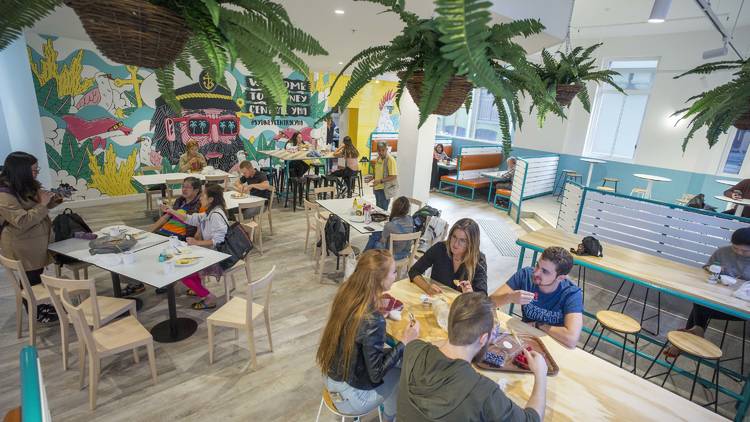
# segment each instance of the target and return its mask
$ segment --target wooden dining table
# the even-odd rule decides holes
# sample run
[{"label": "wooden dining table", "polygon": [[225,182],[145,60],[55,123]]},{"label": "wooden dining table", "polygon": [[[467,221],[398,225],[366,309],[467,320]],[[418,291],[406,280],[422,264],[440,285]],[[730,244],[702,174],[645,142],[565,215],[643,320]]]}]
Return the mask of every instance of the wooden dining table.
[{"label": "wooden dining table", "polygon": [[[540,338],[561,370],[547,379],[545,421],[723,421],[727,419],[711,411],[580,349],[567,349],[545,333],[498,310],[496,310],[496,321],[506,330],[511,329],[521,335],[532,335]],[[401,321],[387,320],[387,333],[400,340],[409,321],[406,311],[412,312],[420,325],[420,339],[439,345],[447,340],[447,332],[438,326],[431,306],[422,304],[420,297],[424,292],[406,278],[393,284],[388,293],[403,302],[405,307]],[[532,391],[534,380],[532,374],[500,372],[481,370],[475,366],[476,370],[494,381],[505,385],[504,391],[517,405],[524,406]],[[460,293],[446,288],[443,296],[452,301]]]}]

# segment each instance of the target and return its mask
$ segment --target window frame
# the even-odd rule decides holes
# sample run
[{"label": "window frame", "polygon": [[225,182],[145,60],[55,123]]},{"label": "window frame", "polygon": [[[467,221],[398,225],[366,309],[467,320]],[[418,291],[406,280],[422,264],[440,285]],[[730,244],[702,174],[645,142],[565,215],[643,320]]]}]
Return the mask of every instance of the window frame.
[{"label": "window frame", "polygon": [[636,161],[636,155],[638,147],[640,143],[644,125],[648,111],[649,103],[655,84],[661,62],[661,57],[612,57],[610,58],[603,58],[600,70],[611,69],[612,62],[647,61],[656,61],[656,67],[652,68],[635,67],[626,69],[636,71],[640,70],[653,72],[653,78],[650,86],[648,90],[640,89],[625,89],[626,94],[646,95],[646,103],[641,120],[632,156],[629,158],[611,154],[615,149],[616,142],[613,143],[609,154],[605,154],[593,152],[594,141],[593,137],[598,127],[600,113],[602,109],[601,104],[604,93],[617,92],[617,91],[605,84],[597,84],[593,102],[592,103],[592,112],[589,118],[588,126],[584,143],[583,156],[588,157],[620,162],[632,163]]},{"label": "window frame", "polygon": [[[748,160],[748,156],[750,156],[750,151],[749,149],[742,161],[739,172],[736,174],[723,172],[723,170],[726,164],[734,139],[740,130],[733,126],[732,126],[726,135],[727,137],[721,157],[716,170],[715,175],[721,177],[745,179],[750,172],[750,160]],[[750,131],[746,132],[750,133]]]}]

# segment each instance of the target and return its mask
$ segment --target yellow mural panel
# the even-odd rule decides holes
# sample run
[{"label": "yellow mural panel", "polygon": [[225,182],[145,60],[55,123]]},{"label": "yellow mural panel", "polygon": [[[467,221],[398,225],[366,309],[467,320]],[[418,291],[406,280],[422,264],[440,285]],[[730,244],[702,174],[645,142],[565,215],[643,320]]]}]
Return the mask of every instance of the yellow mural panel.
[{"label": "yellow mural panel", "polygon": [[109,145],[105,154],[103,168],[98,167],[96,156],[87,150],[92,181],[89,186],[97,189],[101,192],[113,196],[124,195],[137,193],[136,189],[132,186],[131,179],[135,174],[138,154],[138,150],[134,150],[118,167],[117,162],[117,157],[113,146]]}]

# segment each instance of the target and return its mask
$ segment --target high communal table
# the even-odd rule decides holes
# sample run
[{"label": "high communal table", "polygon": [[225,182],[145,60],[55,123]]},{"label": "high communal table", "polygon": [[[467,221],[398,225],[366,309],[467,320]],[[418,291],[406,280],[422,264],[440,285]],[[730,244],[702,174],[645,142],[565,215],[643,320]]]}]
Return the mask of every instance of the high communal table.
[{"label": "high communal table", "polygon": [[[176,342],[189,337],[197,330],[197,322],[191,318],[177,317],[174,287],[174,283],[187,276],[225,259],[228,255],[211,249],[195,246],[190,247],[190,253],[181,255],[201,257],[195,264],[187,266],[176,266],[168,269],[165,264],[159,262],[159,256],[169,239],[163,236],[151,233],[146,233],[145,237],[141,239],[131,251],[135,262],[129,264],[117,263],[113,264],[112,260],[117,254],[106,254],[90,255],[89,250],[89,240],[73,238],[50,244],[49,250],[92,264],[111,273],[114,293],[116,297],[121,297],[120,275],[151,285],[156,288],[167,288],[169,319],[156,324],[151,330],[154,340],[161,342]],[[133,227],[122,226],[127,233],[136,233],[142,231]]]},{"label": "high communal table", "polygon": [[642,174],[633,174],[633,176],[646,180],[647,184],[646,191],[644,196],[646,199],[650,199],[652,195],[653,186],[654,182],[670,182],[673,180],[668,178],[654,175]]},{"label": "high communal table", "polygon": [[740,182],[738,181],[736,181],[724,179],[716,179],[716,181],[717,183],[729,186],[734,186]]},{"label": "high communal table", "polygon": [[[731,295],[741,284],[730,287],[718,284],[712,285],[707,283],[708,274],[702,269],[606,242],[601,242],[604,253],[603,257],[573,255],[575,264],[639,285],[723,312],[745,320],[750,319],[750,303]],[[568,249],[577,247],[581,240],[582,236],[551,228],[546,228],[522,235],[516,242],[521,248],[518,264],[518,268],[522,267],[526,249],[533,251],[532,261],[536,261],[538,253],[551,246],[558,246]],[[720,386],[721,392],[739,401],[735,420],[742,420],[750,403],[750,385],[745,377],[722,367],[721,371],[744,380],[743,389],[740,395],[730,390]],[[661,341],[641,333],[639,338],[661,346]],[[621,347],[621,341],[602,336],[603,340]],[[684,370],[675,366],[675,372],[692,377],[693,373]],[[639,349],[638,355],[650,360],[655,358]],[[705,386],[713,387],[712,380],[698,379]],[[657,363],[667,368],[671,363],[658,358]],[[584,310],[584,315],[594,318],[593,313]],[[633,353],[633,349],[629,345],[626,349]],[[591,329],[583,328],[589,334]],[[601,336],[596,333],[592,336]]]},{"label": "high communal table", "polygon": [[582,158],[579,160],[590,163],[589,164],[589,165],[586,183],[586,187],[590,187],[591,177],[592,179],[593,168],[595,164],[604,164],[607,162],[606,161],[598,159],[590,158]]},{"label": "high communal table", "polygon": [[[355,216],[351,214],[353,198],[344,198],[340,199],[320,200],[316,202],[331,213],[338,216],[361,234],[367,234],[377,232],[382,232],[384,226],[384,222],[372,222],[369,224],[365,224],[363,216]],[[385,211],[373,205],[376,211],[388,215],[387,211]],[[367,226],[373,229],[373,230],[366,229]]]},{"label": "high communal table", "polygon": [[286,189],[284,189],[284,180],[289,180],[289,169],[291,161],[309,160],[313,161],[318,160],[330,160],[339,157],[334,157],[333,152],[327,151],[320,151],[320,157],[312,157],[307,154],[312,150],[299,150],[294,152],[284,149],[275,149],[273,150],[258,150],[257,153],[276,158],[284,161],[284,177],[280,184],[282,185],[279,194],[284,194],[284,198],[290,194],[288,183],[286,185]]},{"label": "high communal table", "polygon": [[[544,333],[498,310],[496,314],[497,320],[503,328],[539,337],[560,368],[559,373],[547,379],[545,421],[718,421],[726,419],[702,407],[580,349],[568,349]],[[420,300],[421,290],[407,279],[395,283],[388,293],[405,303],[401,321],[387,320],[387,332],[400,340],[409,321],[405,312],[411,311],[420,324],[420,339],[439,345],[447,340],[447,333],[438,326],[430,305],[423,305]],[[504,393],[521,407],[525,406],[533,387],[534,380],[532,375],[481,370],[475,366],[476,371],[496,382],[503,380],[505,384]],[[445,294],[451,302],[459,293],[450,289],[444,289]]]},{"label": "high communal table", "polygon": [[736,204],[734,215],[738,216],[742,216],[745,206],[750,205],[750,199],[735,199],[721,195],[717,195],[713,197],[722,201],[727,202],[727,210],[731,208],[731,204]]}]

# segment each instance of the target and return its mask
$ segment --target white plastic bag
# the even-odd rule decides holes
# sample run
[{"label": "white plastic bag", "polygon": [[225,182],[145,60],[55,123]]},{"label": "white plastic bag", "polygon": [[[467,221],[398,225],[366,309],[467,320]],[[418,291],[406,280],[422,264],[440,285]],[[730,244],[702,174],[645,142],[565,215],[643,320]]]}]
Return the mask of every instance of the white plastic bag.
[{"label": "white plastic bag", "polygon": [[356,254],[352,253],[347,255],[344,259],[344,280],[348,279],[353,273],[355,269],[357,264],[357,260],[355,255]]}]

